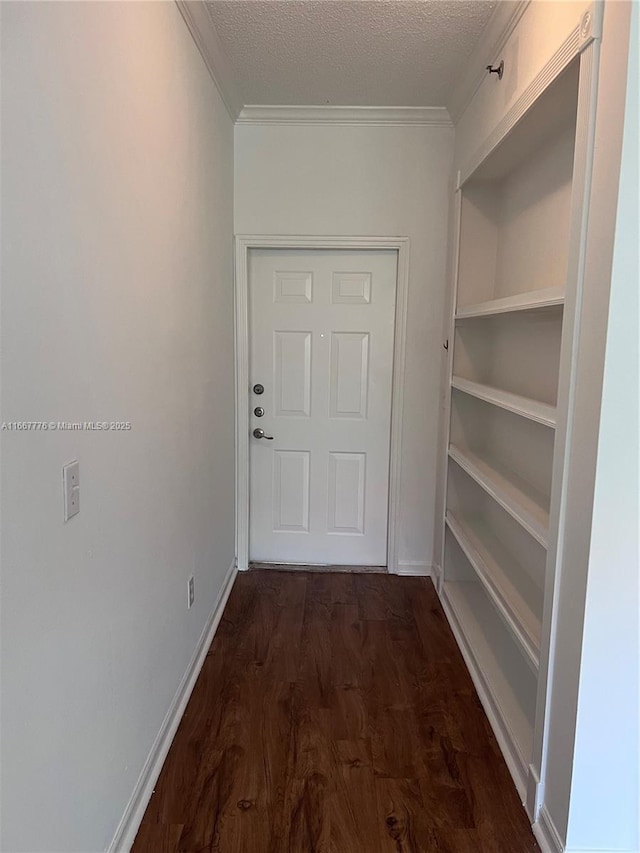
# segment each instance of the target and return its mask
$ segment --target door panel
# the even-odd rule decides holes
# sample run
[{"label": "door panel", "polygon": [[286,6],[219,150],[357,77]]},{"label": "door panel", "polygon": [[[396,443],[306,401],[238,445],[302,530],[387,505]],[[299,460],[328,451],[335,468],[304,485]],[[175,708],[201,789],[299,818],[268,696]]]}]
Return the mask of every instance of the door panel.
[{"label": "door panel", "polygon": [[369,333],[338,332],[332,333],[331,340],[330,412],[330,418],[340,417],[366,419],[368,391],[368,363]]},{"label": "door panel", "polygon": [[[396,251],[273,250],[251,250],[249,259],[250,376],[252,389],[257,382],[264,386],[264,395],[250,392],[251,430],[264,429],[265,438],[250,438],[250,558],[254,561],[386,566],[391,394],[397,263]],[[257,405],[265,409],[262,418],[253,414]]]},{"label": "door panel", "polygon": [[328,523],[328,533],[364,535],[366,453],[354,453],[332,452],[329,456]]},{"label": "door panel", "polygon": [[309,528],[310,464],[310,453],[305,451],[285,451],[275,450],[273,464],[273,532],[288,531],[308,532]]},{"label": "door panel", "polygon": [[311,332],[301,331],[274,331],[274,339],[273,380],[276,402],[275,417],[310,417],[311,377]]}]

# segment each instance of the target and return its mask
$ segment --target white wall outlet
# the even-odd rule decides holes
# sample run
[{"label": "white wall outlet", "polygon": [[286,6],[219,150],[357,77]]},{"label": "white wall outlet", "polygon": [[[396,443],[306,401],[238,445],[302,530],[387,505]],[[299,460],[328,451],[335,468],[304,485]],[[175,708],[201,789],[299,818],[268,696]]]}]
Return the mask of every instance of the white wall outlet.
[{"label": "white wall outlet", "polygon": [[194,582],[194,578],[195,577],[191,576],[188,581],[188,609],[191,609],[194,603],[195,595]]},{"label": "white wall outlet", "polygon": [[64,505],[64,520],[67,521],[71,518],[79,513],[80,507],[79,461],[74,461],[63,466],[63,483]]}]

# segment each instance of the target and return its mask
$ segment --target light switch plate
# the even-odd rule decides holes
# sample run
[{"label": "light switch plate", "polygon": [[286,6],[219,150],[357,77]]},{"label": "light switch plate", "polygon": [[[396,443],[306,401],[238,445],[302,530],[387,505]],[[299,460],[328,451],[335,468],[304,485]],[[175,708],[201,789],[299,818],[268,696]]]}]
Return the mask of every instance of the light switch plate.
[{"label": "light switch plate", "polygon": [[64,504],[64,520],[67,521],[80,512],[80,505],[79,463],[77,460],[63,466],[63,482]]}]

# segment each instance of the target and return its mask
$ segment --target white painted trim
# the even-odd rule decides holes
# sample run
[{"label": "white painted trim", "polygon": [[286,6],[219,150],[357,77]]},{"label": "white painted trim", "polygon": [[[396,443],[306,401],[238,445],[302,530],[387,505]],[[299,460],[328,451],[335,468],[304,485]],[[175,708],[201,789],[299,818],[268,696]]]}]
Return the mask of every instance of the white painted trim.
[{"label": "white painted trim", "polygon": [[250,561],[250,568],[252,570],[292,571],[326,573],[340,573],[344,574],[348,573],[361,574],[387,574],[386,566],[347,565],[315,563],[279,563],[264,561]]},{"label": "white painted trim", "polygon": [[401,486],[401,465],[405,360],[410,241],[408,237],[269,235],[237,235],[235,258],[235,325],[236,359],[236,539],[238,570],[247,570],[249,563],[249,338],[248,315],[248,254],[251,249],[283,248],[288,249],[313,249],[395,250],[398,254],[392,391],[387,561],[387,568],[390,573],[399,573],[398,559],[399,539],[398,535]]},{"label": "white painted trim", "polygon": [[432,576],[435,587],[439,594],[440,594],[442,583],[442,570],[441,566],[436,563],[432,563]]},{"label": "white painted trim", "polygon": [[498,62],[502,51],[529,5],[530,0],[516,0],[512,2],[500,0],[477,42],[473,52],[465,64],[465,72],[455,87],[447,105],[452,120],[457,123],[473,99],[487,75],[486,66],[490,63]]},{"label": "white painted trim", "polygon": [[449,457],[448,453],[451,431],[451,406],[452,392],[451,381],[453,377],[453,357],[456,330],[455,315],[457,302],[462,212],[462,193],[459,188],[455,190],[452,243],[452,275],[449,293],[449,318],[446,343],[447,349],[443,375],[444,397],[443,429],[441,437],[441,495],[437,510],[437,520],[441,527],[440,552],[437,556],[437,566],[439,571],[437,588],[440,593],[444,577],[445,555],[445,519],[448,499]]},{"label": "white painted trim", "polygon": [[236,557],[239,571],[246,571],[249,567],[249,365],[248,290],[248,255],[249,247],[242,238],[235,238],[234,287],[235,375],[235,417],[236,431],[235,454],[236,542]]},{"label": "white painted trim", "polygon": [[387,563],[389,573],[398,573],[399,531],[399,524],[401,497],[401,476],[405,373],[406,334],[408,302],[409,264],[409,238],[398,238],[395,244],[398,254],[397,269],[396,312],[394,328],[394,348],[393,361],[389,489]]},{"label": "white painted trim", "polygon": [[237,119],[237,124],[328,125],[351,126],[355,125],[376,126],[425,126],[452,127],[452,122],[446,107],[373,106],[281,105],[246,105],[241,111]]},{"label": "white painted trim", "polygon": [[544,804],[540,811],[538,818],[532,828],[536,839],[540,846],[542,853],[563,853],[564,849],[564,845],[551,817],[548,812]]},{"label": "white painted trim", "polygon": [[401,576],[407,576],[428,577],[432,576],[433,570],[433,564],[425,561],[401,561],[403,560],[397,562],[397,574]]},{"label": "white painted trim", "polygon": [[204,62],[232,121],[235,122],[243,106],[241,97],[235,85],[233,71],[223,49],[206,3],[201,0],[174,0],[201,55]]},{"label": "white painted trim", "polygon": [[220,621],[237,573],[235,558],[226,575],[215,605],[204,627],[193,654],[143,767],[133,792],[113,838],[106,853],[127,853],[131,849],[156,783],[174,738]]},{"label": "white painted trim", "polygon": [[[588,385],[591,395],[593,386],[589,370],[580,367],[585,358],[584,347],[581,341],[586,327],[583,303],[587,231],[590,218],[589,203],[593,165],[600,51],[600,42],[592,40],[581,54],[577,120],[572,183],[571,222],[566,280],[566,290],[558,384],[558,420],[552,470],[552,484],[542,627],[542,641],[536,707],[536,719],[532,765],[543,787],[546,783],[551,701],[555,667],[558,624],[558,605],[562,581],[569,485],[577,429],[575,417],[579,371],[589,378]],[[592,322],[589,326],[591,336],[594,327]],[[545,796],[538,796],[539,804]]]}]

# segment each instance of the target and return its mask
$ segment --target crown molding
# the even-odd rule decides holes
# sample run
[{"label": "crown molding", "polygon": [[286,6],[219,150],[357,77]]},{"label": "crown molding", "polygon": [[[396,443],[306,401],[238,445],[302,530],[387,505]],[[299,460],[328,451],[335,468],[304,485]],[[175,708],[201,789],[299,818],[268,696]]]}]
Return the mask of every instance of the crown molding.
[{"label": "crown molding", "polygon": [[242,100],[235,83],[233,71],[223,49],[206,4],[203,0],[175,0],[177,6],[198,49],[231,119],[235,122],[243,106]]},{"label": "crown molding", "polygon": [[486,76],[486,66],[496,60],[532,0],[500,0],[477,42],[471,55],[465,64],[465,72],[455,87],[447,104],[448,111],[452,119],[456,124],[472,100]]},{"label": "crown molding", "polygon": [[287,125],[398,126],[432,126],[451,127],[452,123],[446,107],[351,106],[277,105],[247,105],[241,111],[237,119],[237,124],[252,124],[265,125],[278,124]]}]

